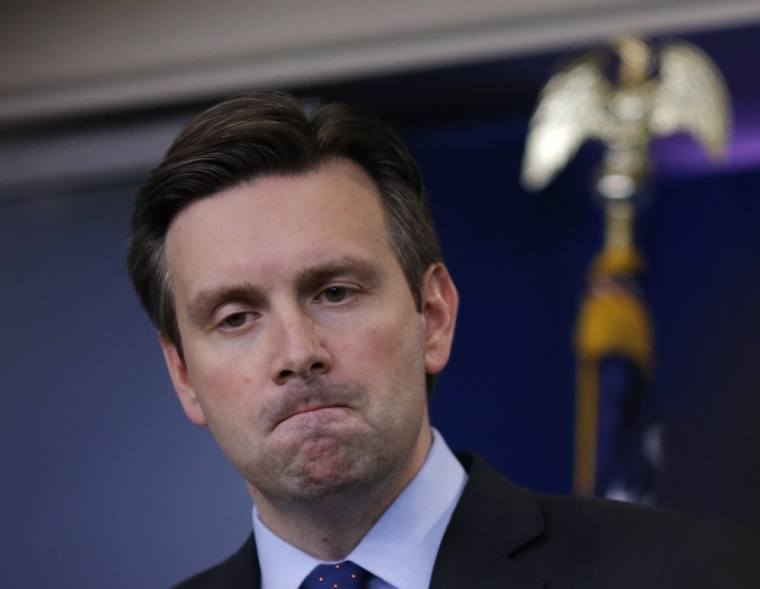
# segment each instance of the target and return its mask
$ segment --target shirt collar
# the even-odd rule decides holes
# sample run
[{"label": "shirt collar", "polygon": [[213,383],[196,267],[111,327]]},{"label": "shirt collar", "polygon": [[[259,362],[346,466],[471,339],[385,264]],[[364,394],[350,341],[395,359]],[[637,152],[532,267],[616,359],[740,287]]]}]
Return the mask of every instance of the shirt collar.
[{"label": "shirt collar", "polygon": [[[428,587],[436,557],[443,535],[466,482],[467,475],[439,433],[434,428],[432,446],[421,469],[346,559],[357,564],[397,589],[416,589]],[[262,523],[254,505],[253,512],[253,525],[262,576],[262,589],[297,589],[313,568],[323,562],[301,551],[278,537]]]}]

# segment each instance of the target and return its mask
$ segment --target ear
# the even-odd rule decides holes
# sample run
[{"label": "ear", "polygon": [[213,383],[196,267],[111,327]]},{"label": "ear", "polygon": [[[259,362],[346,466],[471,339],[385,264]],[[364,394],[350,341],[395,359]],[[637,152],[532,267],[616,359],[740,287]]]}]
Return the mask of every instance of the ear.
[{"label": "ear", "polygon": [[164,355],[170,377],[183,408],[187,416],[192,423],[201,426],[207,425],[207,421],[204,415],[195,393],[185,362],[181,359],[178,351],[175,345],[170,341],[166,335],[159,333],[159,339]]},{"label": "ear", "polygon": [[425,322],[426,336],[426,345],[425,366],[427,374],[438,374],[447,364],[450,354],[454,333],[459,301],[457,290],[447,269],[442,263],[437,263],[428,268],[424,278],[422,297],[422,314]]}]

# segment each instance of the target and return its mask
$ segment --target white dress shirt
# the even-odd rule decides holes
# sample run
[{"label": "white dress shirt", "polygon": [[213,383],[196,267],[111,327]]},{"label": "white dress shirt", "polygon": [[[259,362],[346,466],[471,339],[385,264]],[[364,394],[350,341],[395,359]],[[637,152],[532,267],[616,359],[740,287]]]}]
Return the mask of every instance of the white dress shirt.
[{"label": "white dress shirt", "polygon": [[[374,575],[369,585],[370,589],[428,589],[437,553],[446,528],[467,480],[466,473],[439,433],[434,429],[432,446],[419,472],[384,513],[358,545],[344,560],[350,560]],[[297,589],[314,567],[325,563],[307,554],[278,537],[262,523],[254,505],[253,512],[253,525],[262,578],[261,589]]]}]

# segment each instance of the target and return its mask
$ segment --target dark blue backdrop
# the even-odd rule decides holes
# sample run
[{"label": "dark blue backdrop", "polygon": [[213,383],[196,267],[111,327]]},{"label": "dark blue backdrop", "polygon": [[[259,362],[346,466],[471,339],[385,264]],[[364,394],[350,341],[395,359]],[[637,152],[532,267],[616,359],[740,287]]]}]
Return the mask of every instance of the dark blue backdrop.
[{"label": "dark blue backdrop", "polygon": [[[0,377],[3,405],[0,414],[0,566],[8,587],[163,587],[231,553],[248,532],[250,498],[206,431],[190,426],[173,396],[154,335],[131,290],[123,265],[134,182],[101,188],[0,201]],[[447,262],[460,289],[462,305],[452,362],[441,377],[432,407],[433,421],[454,448],[476,450],[517,482],[542,491],[568,492],[571,486],[574,371],[571,338],[586,267],[601,241],[601,213],[587,196],[590,170],[598,150],[587,148],[547,191],[537,195],[525,195],[516,184],[527,119],[491,119],[422,128],[405,135],[425,174]],[[661,486],[667,505],[698,513],[731,517],[755,532],[760,531],[760,437],[757,425],[760,415],[760,273],[757,261],[760,257],[760,167],[740,171],[663,173],[653,203],[642,219],[641,243],[650,266],[642,282],[658,329],[655,404],[665,425],[666,473]]]},{"label": "dark blue backdrop", "polygon": [[[602,242],[601,210],[590,196],[590,181],[600,150],[589,145],[549,189],[539,195],[523,193],[517,181],[527,121],[492,120],[421,131],[407,137],[426,177],[447,261],[462,293],[462,310],[453,361],[441,379],[433,404],[433,420],[454,447],[476,449],[517,482],[542,491],[567,493],[571,491],[575,369],[571,346],[576,311],[588,263]],[[760,368],[760,173],[753,169],[711,171],[708,165],[663,169],[639,224],[639,241],[649,265],[641,282],[652,311],[656,333],[656,377],[652,392],[657,420],[664,425],[665,470],[658,486],[661,505],[704,515],[730,518],[760,535]],[[664,144],[664,150],[682,145],[681,140]]]}]

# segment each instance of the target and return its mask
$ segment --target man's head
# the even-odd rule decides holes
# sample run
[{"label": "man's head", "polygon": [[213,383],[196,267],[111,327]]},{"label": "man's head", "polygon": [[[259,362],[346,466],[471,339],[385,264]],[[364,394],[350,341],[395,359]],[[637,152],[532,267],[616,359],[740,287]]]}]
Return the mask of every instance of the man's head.
[{"label": "man's head", "polygon": [[199,116],[180,135],[138,196],[129,261],[132,279],[159,333],[172,380],[188,417],[196,424],[209,426],[226,455],[247,480],[254,497],[312,499],[409,477],[408,469],[418,468],[430,441],[425,384],[448,362],[458,297],[440,256],[417,166],[398,139],[374,119],[340,105],[322,107],[307,118],[294,98],[268,93],[233,99]]},{"label": "man's head", "polygon": [[[391,242],[419,310],[423,275],[428,268],[442,259],[423,183],[416,163],[402,142],[380,121],[356,109],[340,104],[321,105],[308,116],[295,98],[284,93],[262,92],[228,99],[196,117],[177,138],[139,193],[133,218],[132,239],[128,262],[130,275],[143,305],[157,329],[182,351],[181,337],[177,325],[169,275],[166,268],[164,250],[166,233],[173,218],[189,204],[258,177],[295,175],[313,170],[328,160],[342,158],[353,160],[368,174],[379,191]],[[428,380],[428,393],[432,392],[434,377]]]}]

